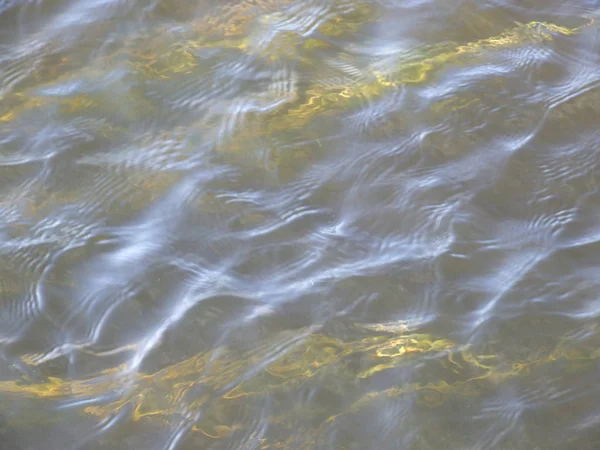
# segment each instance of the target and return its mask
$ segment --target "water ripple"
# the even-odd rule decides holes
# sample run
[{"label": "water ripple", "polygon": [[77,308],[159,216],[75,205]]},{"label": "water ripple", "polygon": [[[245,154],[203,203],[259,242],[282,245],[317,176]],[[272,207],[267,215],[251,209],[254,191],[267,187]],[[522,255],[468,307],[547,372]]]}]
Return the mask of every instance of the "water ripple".
[{"label": "water ripple", "polygon": [[303,448],[422,448],[525,449],[592,448],[597,441],[599,284],[598,57],[597,2],[449,2],[348,0],[187,2],[182,0],[74,2],[0,0],[0,410],[0,448],[9,436],[18,448],[87,448],[236,449]]}]

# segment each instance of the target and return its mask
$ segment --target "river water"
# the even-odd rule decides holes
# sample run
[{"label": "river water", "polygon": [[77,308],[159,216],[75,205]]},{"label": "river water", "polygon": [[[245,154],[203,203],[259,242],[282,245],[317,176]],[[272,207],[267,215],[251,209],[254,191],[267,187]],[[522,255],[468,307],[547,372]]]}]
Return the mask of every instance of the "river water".
[{"label": "river water", "polygon": [[407,449],[594,450],[600,448],[600,3],[592,1],[506,0],[0,0],[0,449]]}]

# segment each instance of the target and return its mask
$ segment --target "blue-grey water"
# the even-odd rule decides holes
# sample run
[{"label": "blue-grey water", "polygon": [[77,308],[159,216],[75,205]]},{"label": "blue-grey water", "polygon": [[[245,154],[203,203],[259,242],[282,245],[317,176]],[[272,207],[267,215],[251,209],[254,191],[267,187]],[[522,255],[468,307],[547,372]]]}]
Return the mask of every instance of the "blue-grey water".
[{"label": "blue-grey water", "polygon": [[201,449],[597,450],[600,446],[600,5],[597,1],[485,0],[0,0],[0,450]]}]

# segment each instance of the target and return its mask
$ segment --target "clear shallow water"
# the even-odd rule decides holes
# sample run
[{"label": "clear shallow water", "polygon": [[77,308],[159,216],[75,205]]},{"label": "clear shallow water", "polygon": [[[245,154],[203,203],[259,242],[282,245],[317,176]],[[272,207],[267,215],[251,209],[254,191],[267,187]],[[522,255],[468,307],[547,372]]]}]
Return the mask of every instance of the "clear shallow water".
[{"label": "clear shallow water", "polygon": [[0,9],[0,449],[440,449],[599,449],[598,368],[600,356],[598,242],[600,234],[599,143],[600,46],[595,2],[337,1],[136,1],[93,2],[2,1]]}]

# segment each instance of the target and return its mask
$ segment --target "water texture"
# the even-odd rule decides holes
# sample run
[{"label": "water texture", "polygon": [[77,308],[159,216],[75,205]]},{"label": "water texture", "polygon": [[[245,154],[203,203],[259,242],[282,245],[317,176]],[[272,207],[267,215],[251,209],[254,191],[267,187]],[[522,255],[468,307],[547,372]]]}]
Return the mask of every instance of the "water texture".
[{"label": "water texture", "polygon": [[600,448],[600,39],[600,5],[597,1],[337,0],[0,0],[0,449],[144,449],[403,449],[595,450]]}]

